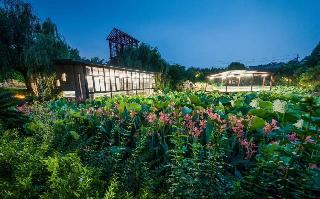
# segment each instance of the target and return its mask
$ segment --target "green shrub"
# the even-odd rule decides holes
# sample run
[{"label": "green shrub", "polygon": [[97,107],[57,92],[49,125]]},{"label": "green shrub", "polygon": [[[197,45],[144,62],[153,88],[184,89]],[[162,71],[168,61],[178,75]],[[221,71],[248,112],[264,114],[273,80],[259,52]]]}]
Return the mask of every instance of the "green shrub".
[{"label": "green shrub", "polygon": [[319,177],[320,147],[319,140],[320,98],[310,95],[306,91],[292,87],[282,87],[270,92],[228,94],[196,92],[173,92],[148,96],[118,96],[111,98],[102,98],[78,104],[63,99],[29,105],[25,116],[29,118],[23,123],[23,129],[4,129],[0,134],[0,178],[1,198],[32,198],[36,197],[49,198],[237,198],[249,197],[314,198],[319,194]]},{"label": "green shrub", "polygon": [[92,182],[92,170],[82,164],[80,158],[74,153],[70,153],[63,156],[57,154],[43,161],[46,166],[50,174],[48,177],[48,190],[40,197],[45,198],[88,198],[91,193],[91,188],[90,186]]}]

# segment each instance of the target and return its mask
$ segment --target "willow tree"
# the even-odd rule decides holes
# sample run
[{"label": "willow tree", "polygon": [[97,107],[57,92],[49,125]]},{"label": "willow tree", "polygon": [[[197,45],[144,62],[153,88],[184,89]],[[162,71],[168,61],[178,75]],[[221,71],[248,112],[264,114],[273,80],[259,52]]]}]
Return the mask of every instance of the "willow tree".
[{"label": "willow tree", "polygon": [[55,59],[64,58],[71,58],[80,59],[78,51],[69,47],[58,32],[56,26],[49,18],[42,22],[33,13],[32,6],[28,3],[18,0],[1,0],[0,9],[0,62],[2,70],[12,69],[18,71],[23,75],[28,91],[33,94],[35,89],[32,87],[32,83],[39,74],[46,74],[50,73],[52,64]]},{"label": "willow tree", "polygon": [[80,59],[80,57],[77,50],[70,48],[59,34],[57,30],[56,26],[50,19],[46,19],[41,25],[35,33],[34,33],[30,43],[25,46],[23,55],[25,64],[24,65],[28,70],[28,79],[27,83],[33,82],[34,86],[32,90],[35,94],[38,87],[37,82],[37,78],[42,78],[48,75],[52,74],[52,65],[54,64],[54,60],[59,59],[69,58],[76,59]]}]

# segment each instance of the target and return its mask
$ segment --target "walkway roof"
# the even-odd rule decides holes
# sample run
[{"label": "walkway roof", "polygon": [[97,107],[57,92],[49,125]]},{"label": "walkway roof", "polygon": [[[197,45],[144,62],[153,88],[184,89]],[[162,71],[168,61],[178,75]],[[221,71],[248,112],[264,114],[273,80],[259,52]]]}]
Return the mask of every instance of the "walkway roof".
[{"label": "walkway roof", "polygon": [[208,78],[211,79],[222,79],[234,77],[248,77],[259,76],[264,77],[272,75],[272,73],[268,72],[257,71],[243,70],[229,70],[231,71],[227,71],[216,74],[209,75]]}]

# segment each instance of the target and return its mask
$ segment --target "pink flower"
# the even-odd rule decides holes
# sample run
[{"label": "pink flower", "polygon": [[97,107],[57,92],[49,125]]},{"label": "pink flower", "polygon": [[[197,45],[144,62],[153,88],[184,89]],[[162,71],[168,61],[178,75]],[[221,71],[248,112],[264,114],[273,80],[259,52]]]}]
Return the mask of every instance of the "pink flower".
[{"label": "pink flower", "polygon": [[104,111],[103,109],[99,108],[96,110],[97,115],[99,116],[103,115]]},{"label": "pink flower", "polygon": [[133,110],[131,110],[130,113],[131,118],[134,118],[137,114],[137,112]]},{"label": "pink flower", "polygon": [[266,121],[264,128],[263,127],[264,133],[265,135],[275,130],[279,129],[278,124],[278,122],[276,120],[272,119],[271,123],[267,123]]},{"label": "pink flower", "polygon": [[192,116],[188,114],[184,116],[184,120],[185,120],[184,124],[185,128],[190,129],[190,130],[193,129],[193,128],[195,124],[196,123],[192,120]]},{"label": "pink flower", "polygon": [[200,128],[205,129],[206,128],[206,124],[208,122],[204,120],[200,120],[199,122]]},{"label": "pink flower", "polygon": [[315,141],[313,140],[311,136],[307,136],[305,139],[306,142],[308,143],[315,144]]},{"label": "pink flower", "polygon": [[146,118],[149,123],[154,123],[156,121],[157,117],[155,113],[150,113],[146,116],[148,117]]},{"label": "pink flower", "polygon": [[309,163],[309,168],[311,169],[315,169],[320,170],[320,168],[316,165],[318,164],[313,163]]},{"label": "pink flower", "polygon": [[264,127],[263,130],[265,134],[267,134],[272,131],[272,128],[271,124],[270,124],[267,122],[266,122]]},{"label": "pink flower", "polygon": [[105,111],[106,116],[109,116],[113,114],[113,113],[109,111]]},{"label": "pink flower", "polygon": [[256,148],[257,148],[255,144],[247,141],[247,139],[243,139],[245,140],[238,140],[240,141],[240,145],[244,147],[245,153],[245,159],[248,159],[253,156],[256,152]]},{"label": "pink flower", "polygon": [[191,115],[187,114],[184,116],[184,120],[183,124],[186,129],[188,129],[189,133],[193,135],[191,136],[198,137],[199,137],[206,127],[206,122],[208,121],[200,119],[199,122],[193,121],[193,117]]},{"label": "pink flower", "polygon": [[94,108],[93,107],[89,107],[86,111],[88,115],[92,116],[94,113]]},{"label": "pink flower", "polygon": [[192,120],[192,116],[188,114],[187,113],[184,117],[185,120],[188,121]]},{"label": "pink flower", "polygon": [[224,124],[220,126],[220,131],[225,131],[227,127],[227,124]]},{"label": "pink flower", "polygon": [[207,111],[206,111],[209,118],[220,123],[222,123],[222,121],[220,117],[221,116],[215,113],[213,113],[211,109],[207,109]]},{"label": "pink flower", "polygon": [[204,117],[204,113],[206,112],[202,109],[200,110],[198,110],[196,111],[200,118],[203,119]]},{"label": "pink flower", "polygon": [[17,106],[18,111],[22,112],[24,115],[29,115],[31,111],[31,107],[29,106],[27,102],[22,105],[20,106]]},{"label": "pink flower", "polygon": [[192,135],[195,137],[199,137],[203,131],[202,129],[197,127],[193,127],[192,131]]},{"label": "pink flower", "polygon": [[274,119],[272,119],[271,124],[274,128],[275,127],[280,128],[276,125],[278,125],[278,121],[277,121]]},{"label": "pink flower", "polygon": [[171,122],[170,118],[169,117],[166,113],[160,112],[159,116],[159,120],[163,123],[166,124],[170,124]]},{"label": "pink flower", "polygon": [[179,114],[176,112],[172,112],[173,117],[175,118],[179,118]]},{"label": "pink flower", "polygon": [[238,119],[236,116],[232,116],[231,118],[232,126],[233,124],[232,130],[237,136],[239,138],[243,136],[244,130],[244,125],[242,123],[243,119],[242,118]]},{"label": "pink flower", "polygon": [[296,134],[297,133],[294,133],[287,135],[289,141],[292,142],[297,142],[299,139]]},{"label": "pink flower", "polygon": [[249,147],[249,141],[248,143],[247,139],[243,139],[245,140],[240,140],[240,145],[246,147],[246,148]]}]

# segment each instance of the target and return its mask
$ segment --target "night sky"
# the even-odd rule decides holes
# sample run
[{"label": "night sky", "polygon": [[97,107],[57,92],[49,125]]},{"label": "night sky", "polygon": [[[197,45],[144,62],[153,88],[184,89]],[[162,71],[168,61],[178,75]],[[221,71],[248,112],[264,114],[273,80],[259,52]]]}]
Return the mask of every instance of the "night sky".
[{"label": "night sky", "polygon": [[158,48],[162,55],[168,62],[197,67],[225,66],[234,61],[240,61],[248,65],[254,65],[268,63],[272,61],[287,61],[295,57],[298,52],[301,58],[309,54],[320,40],[320,0],[274,0],[238,1],[172,0],[95,0],[89,1],[79,0],[29,0],[33,7],[36,14],[42,19],[49,17],[57,24],[59,31],[70,45],[79,50],[81,56],[90,58],[96,56],[108,60],[109,54],[105,38],[114,26],[144,42]]}]

